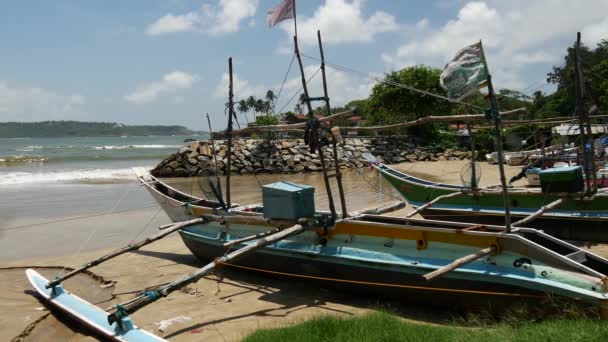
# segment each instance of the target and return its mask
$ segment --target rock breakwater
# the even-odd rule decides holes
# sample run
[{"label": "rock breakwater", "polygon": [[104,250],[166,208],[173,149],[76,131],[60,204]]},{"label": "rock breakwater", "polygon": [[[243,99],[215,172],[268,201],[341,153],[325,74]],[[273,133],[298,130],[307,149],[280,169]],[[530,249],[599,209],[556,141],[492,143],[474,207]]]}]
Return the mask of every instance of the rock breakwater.
[{"label": "rock breakwater", "polygon": [[[230,170],[234,174],[291,173],[313,172],[321,171],[321,163],[318,153],[310,151],[302,139],[284,139],[280,140],[256,139],[234,140]],[[413,145],[398,138],[383,137],[381,138],[347,138],[342,145],[337,148],[338,157],[341,168],[349,168],[362,167],[369,164],[362,154],[366,152],[370,152],[383,162],[389,164],[405,162],[448,160],[457,160],[467,158],[469,153],[455,150],[447,150],[433,153],[424,148]],[[206,141],[197,141],[182,147],[178,151],[162,161],[151,171],[152,175],[159,177],[184,177],[213,174],[217,173],[226,174],[228,161],[226,141],[219,140],[213,145]],[[326,162],[331,164],[333,169],[334,155],[333,149],[329,146],[324,148]]]}]

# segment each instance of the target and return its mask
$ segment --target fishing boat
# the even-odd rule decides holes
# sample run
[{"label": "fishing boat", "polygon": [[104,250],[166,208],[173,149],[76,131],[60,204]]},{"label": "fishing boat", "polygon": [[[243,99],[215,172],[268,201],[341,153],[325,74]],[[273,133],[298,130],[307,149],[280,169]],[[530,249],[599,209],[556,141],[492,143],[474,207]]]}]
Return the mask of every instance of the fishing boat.
[{"label": "fishing boat", "polygon": [[[540,298],[549,293],[594,301],[608,299],[605,274],[608,274],[608,260],[535,229],[520,228],[507,235],[504,226],[498,226],[363,214],[342,218],[325,228],[322,222],[331,222],[331,213],[317,212],[310,219],[311,225],[302,233],[259,250],[251,257],[227,265],[236,268],[295,278],[322,280],[368,291],[387,292],[405,299],[414,291],[427,292],[434,295],[446,292],[459,298],[481,295],[484,299],[477,298],[476,303],[485,302],[502,298]],[[264,221],[264,207],[260,204],[232,208],[230,212],[230,222],[191,225],[178,231],[188,250],[205,262],[225,253],[228,249],[246,246],[249,238],[267,235],[276,229],[296,224],[297,218]],[[194,217],[213,215],[213,209],[190,204],[173,196],[154,196],[168,213],[179,207]],[[428,282],[423,276],[448,265],[460,257],[477,253],[481,249],[492,250],[477,261],[457,269],[436,281]],[[159,179],[150,185],[145,176],[139,178],[152,194],[156,193],[154,187],[165,186]],[[289,203],[289,196],[282,198],[285,210]]]},{"label": "fishing boat", "polygon": [[[508,189],[511,211],[514,221],[523,219],[549,203],[561,200],[561,205],[528,223],[527,226],[539,228],[561,239],[602,242],[608,241],[608,192],[600,191],[589,197],[580,192],[544,192],[542,188],[511,187]],[[388,182],[414,207],[419,208],[432,201],[439,200],[419,213],[424,217],[430,219],[493,224],[499,224],[504,221],[503,190],[497,186],[473,189],[467,186],[428,181],[400,171],[378,162],[372,162],[373,167],[377,169]],[[449,198],[441,199],[440,197],[453,194],[461,194]]]}]

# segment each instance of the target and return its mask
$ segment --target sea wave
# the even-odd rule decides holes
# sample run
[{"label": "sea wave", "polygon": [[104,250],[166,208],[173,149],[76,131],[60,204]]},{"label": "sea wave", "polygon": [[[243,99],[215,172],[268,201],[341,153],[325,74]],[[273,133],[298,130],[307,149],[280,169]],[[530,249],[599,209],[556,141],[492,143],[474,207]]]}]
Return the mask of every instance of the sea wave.
[{"label": "sea wave", "polygon": [[0,185],[30,184],[41,183],[68,182],[89,182],[131,180],[135,180],[135,176],[131,168],[124,169],[88,169],[42,172],[16,172],[0,173]]},{"label": "sea wave", "polygon": [[136,149],[174,149],[179,148],[183,145],[175,145],[153,144],[132,144],[128,145],[115,145],[93,146],[77,146],[69,145],[47,146],[34,145],[16,149],[20,152],[31,152],[35,150],[69,150],[73,149],[90,150],[113,150]]},{"label": "sea wave", "polygon": [[179,148],[182,146],[180,145],[166,145],[154,144],[150,144],[148,145],[120,145],[98,146],[94,146],[92,147],[96,150],[110,150],[131,149],[168,149]]},{"label": "sea wave", "polygon": [[6,156],[0,157],[0,164],[9,164],[30,163],[43,163],[48,161],[48,158],[38,155],[14,155],[10,156]]}]

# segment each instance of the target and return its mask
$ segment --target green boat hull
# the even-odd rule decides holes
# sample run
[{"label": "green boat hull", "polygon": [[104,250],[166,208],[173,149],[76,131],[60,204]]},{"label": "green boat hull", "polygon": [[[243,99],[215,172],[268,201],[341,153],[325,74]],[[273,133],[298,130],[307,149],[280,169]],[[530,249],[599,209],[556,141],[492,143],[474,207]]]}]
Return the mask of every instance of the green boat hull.
[{"label": "green boat hull", "polygon": [[[541,229],[557,237],[565,239],[599,242],[608,242],[608,195],[600,194],[590,199],[585,199],[581,193],[563,194],[553,194],[523,189],[516,189],[509,192],[509,199],[513,221],[517,221],[535,212],[542,207],[559,199],[563,201],[559,207],[546,213],[542,217],[525,224],[534,228]],[[502,192],[497,190],[486,191],[471,192],[442,200],[423,211],[421,215],[426,218],[431,219],[490,224],[504,224],[504,205]],[[425,181],[399,172],[379,163],[376,167],[387,181],[415,208],[419,207],[441,196],[464,190],[466,188],[457,186]]]}]

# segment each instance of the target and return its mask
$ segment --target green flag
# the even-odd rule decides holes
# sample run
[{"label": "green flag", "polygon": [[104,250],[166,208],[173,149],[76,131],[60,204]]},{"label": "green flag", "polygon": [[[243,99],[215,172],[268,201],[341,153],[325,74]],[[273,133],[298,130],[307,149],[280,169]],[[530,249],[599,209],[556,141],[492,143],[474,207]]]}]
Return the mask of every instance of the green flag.
[{"label": "green flag", "polygon": [[488,75],[485,63],[483,49],[481,42],[474,44],[466,47],[459,51],[456,55],[445,67],[440,78],[441,86],[448,91],[448,98],[455,100],[461,100],[475,92],[481,87],[484,86]]}]

